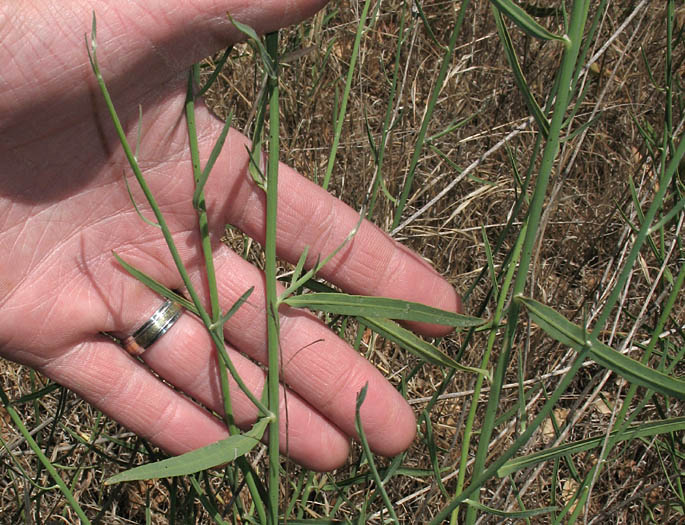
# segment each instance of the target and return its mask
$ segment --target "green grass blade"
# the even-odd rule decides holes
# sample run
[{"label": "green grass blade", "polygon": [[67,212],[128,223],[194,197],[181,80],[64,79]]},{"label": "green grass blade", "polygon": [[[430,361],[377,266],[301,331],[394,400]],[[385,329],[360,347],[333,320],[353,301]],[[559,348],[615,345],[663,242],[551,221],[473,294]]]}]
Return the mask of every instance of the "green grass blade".
[{"label": "green grass blade", "polygon": [[247,300],[254,290],[254,286],[252,286],[236,300],[229,310],[225,314],[221,316],[219,320],[219,324],[223,326],[235,313]]},{"label": "green grass blade", "polygon": [[367,317],[376,317],[437,324],[458,328],[473,327],[485,324],[486,320],[479,318],[467,316],[431,307],[418,303],[389,298],[354,295],[339,293],[308,293],[287,298],[283,302],[295,307],[303,307],[334,314]]},{"label": "green grass blade", "polygon": [[207,80],[205,84],[195,95],[196,98],[202,97],[212,86],[216,80],[223,69],[232,50],[234,46],[228,46],[224,51],[222,55],[216,65],[215,69]]},{"label": "green grass blade", "polygon": [[210,468],[233,461],[247,453],[258,444],[265,431],[270,419],[265,417],[257,421],[251,430],[243,434],[234,435],[212,444],[186,453],[182,455],[166,459],[161,461],[140,466],[120,473],[105,481],[106,486],[126,481],[153,479],[192,474]]},{"label": "green grass blade", "polygon": [[167,299],[177,302],[187,310],[199,316],[199,314],[194,303],[191,301],[171,290],[143,272],[135,268],[120,257],[116,252],[112,252],[119,264],[131,275],[152,290]]},{"label": "green grass blade", "polygon": [[526,33],[531,36],[543,40],[556,40],[568,44],[568,37],[564,36],[560,36],[552,33],[536,22],[523,8],[516,4],[511,0],[491,0],[492,4],[509,18]]},{"label": "green grass blade", "polygon": [[[89,524],[89,520],[75,498],[73,493],[65,483],[53,464],[47,456],[43,452],[41,448],[33,438],[21,419],[18,413],[10,403],[8,398],[2,388],[0,388],[0,401],[9,415],[13,422],[41,463],[55,482],[71,507],[78,516],[82,523]],[[93,20],[93,28],[96,24]],[[30,476],[25,477],[30,480]]]},{"label": "green grass blade", "polygon": [[359,51],[361,39],[366,27],[367,17],[369,9],[371,4],[371,0],[366,0],[360,18],[354,42],[341,103],[339,109],[336,114],[334,136],[330,151],[322,186],[324,189],[328,189],[338,150],[342,128],[346,115],[346,110]]},{"label": "green grass blade", "polygon": [[392,521],[399,525],[399,521],[392,504],[389,498],[374,462],[373,455],[371,451],[362,426],[360,414],[360,410],[365,398],[368,386],[368,382],[360,391],[357,396],[355,415],[355,425],[372,477],[376,484],[377,489],[380,493],[383,501]]},{"label": "green grass blade", "polygon": [[680,399],[685,399],[685,381],[672,377],[657,370],[652,369],[637,361],[616,351],[610,347],[598,341],[587,337],[587,332],[581,327],[577,326],[549,307],[529,298],[517,297],[516,300],[526,308],[533,321],[549,335],[556,340],[578,351],[588,347],[591,358],[599,364],[623,377],[628,381],[666,395]]},{"label": "green grass blade", "polygon": [[494,17],[500,38],[502,43],[516,83],[522,95],[530,113],[532,114],[545,140],[549,133],[549,120],[544,114],[537,101],[530,90],[522,70],[509,33],[502,16],[502,12],[493,6],[492,8]]},{"label": "green grass blade", "polygon": [[[498,469],[497,473],[499,477],[505,477],[519,470],[531,467],[542,462],[556,459],[567,455],[580,453],[602,446],[607,437],[605,434],[599,436],[561,445],[553,448],[547,449],[522,457],[511,459]],[[641,423],[637,426],[620,431],[611,432],[610,438],[618,437],[620,441],[626,441],[637,438],[642,438],[672,432],[685,430],[685,417],[679,417],[666,420],[645,423]]]},{"label": "green grass blade", "polygon": [[467,499],[465,503],[488,514],[509,519],[524,519],[557,511],[558,507],[546,507],[521,511],[501,511],[487,506],[473,500]]},{"label": "green grass blade", "polygon": [[451,67],[454,53],[467,8],[469,7],[469,0],[465,0],[461,5],[456,23],[452,31],[447,48],[441,47],[445,50],[443,56],[439,72],[437,76],[429,98],[414,148],[410,164],[399,201],[399,203],[395,208],[393,220],[390,230],[394,230],[400,224],[401,218],[412,188],[415,171],[419,162],[429,126],[448,71]]},{"label": "green grass blade", "polygon": [[203,193],[204,187],[211,171],[213,168],[217,158],[222,149],[229,131],[232,120],[232,113],[229,113],[221,132],[213,148],[209,158],[196,184],[196,188],[193,197],[193,205],[195,209],[199,209]]},{"label": "green grass blade", "polygon": [[490,373],[489,371],[463,365],[446,355],[433,345],[425,341],[417,336],[412,332],[387,319],[359,317],[360,322],[381,335],[399,345],[418,357],[430,363],[437,365],[460,370],[485,376],[486,378],[490,379]]}]

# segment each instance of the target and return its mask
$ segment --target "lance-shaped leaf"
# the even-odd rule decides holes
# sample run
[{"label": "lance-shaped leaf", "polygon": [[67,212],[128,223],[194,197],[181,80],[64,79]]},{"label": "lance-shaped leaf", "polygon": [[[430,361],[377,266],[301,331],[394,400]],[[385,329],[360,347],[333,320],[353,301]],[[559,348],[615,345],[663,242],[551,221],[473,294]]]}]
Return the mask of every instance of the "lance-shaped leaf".
[{"label": "lance-shaped leaf", "polygon": [[685,381],[653,369],[627,356],[596,340],[587,340],[587,331],[572,323],[553,309],[530,298],[518,297],[515,299],[527,309],[532,320],[550,336],[560,342],[578,351],[587,348],[592,359],[606,368],[611,370],[628,381],[655,391],[667,396],[685,400]]},{"label": "lance-shaped leaf", "polygon": [[276,78],[277,75],[276,70],[276,66],[261,38],[257,34],[253,28],[245,24],[239,22],[232,17],[230,13],[227,13],[229,19],[234,26],[241,32],[246,35],[249,41],[259,52],[261,56],[263,64],[268,75],[272,78]]},{"label": "lance-shaped leaf", "polygon": [[557,40],[568,44],[568,37],[564,36],[560,36],[550,32],[533,19],[524,9],[511,0],[491,0],[491,3],[499,10],[508,17],[525,32],[533,37],[544,40]]},{"label": "lance-shaped leaf", "polygon": [[547,507],[517,511],[502,511],[485,505],[479,502],[466,498],[465,503],[479,510],[492,515],[510,519],[525,519],[543,514],[548,514],[556,511],[559,507]]},{"label": "lance-shaped leaf", "polygon": [[334,314],[366,317],[376,317],[436,324],[461,328],[479,326],[485,324],[485,320],[438,309],[418,303],[389,298],[354,295],[332,292],[334,293],[311,293],[288,297],[283,302],[295,307],[303,307]]},{"label": "lance-shaped leaf", "polygon": [[[511,459],[498,469],[497,473],[499,477],[504,477],[516,471],[534,466],[539,463],[556,459],[561,457],[586,451],[602,446],[608,436],[604,434],[599,436],[561,445],[522,457]],[[666,420],[644,423],[624,430],[619,434],[615,431],[610,433],[610,438],[613,439],[618,436],[621,441],[626,441],[636,438],[642,438],[672,432],[685,430],[685,416]]]},{"label": "lance-shaped leaf", "polygon": [[105,484],[109,485],[126,481],[163,478],[167,477],[187,475],[211,468],[220,465],[231,462],[247,453],[259,443],[270,420],[269,418],[262,418],[256,422],[252,429],[246,433],[234,435],[220,441],[184,454],[157,462],[144,465],[122,472],[106,480]]},{"label": "lance-shaped leaf", "polygon": [[366,326],[384,337],[394,342],[420,358],[430,363],[438,365],[478,374],[483,375],[490,380],[491,376],[489,371],[463,365],[459,363],[442,352],[438,348],[422,339],[409,330],[405,329],[389,319],[377,318],[358,317],[359,321]]}]

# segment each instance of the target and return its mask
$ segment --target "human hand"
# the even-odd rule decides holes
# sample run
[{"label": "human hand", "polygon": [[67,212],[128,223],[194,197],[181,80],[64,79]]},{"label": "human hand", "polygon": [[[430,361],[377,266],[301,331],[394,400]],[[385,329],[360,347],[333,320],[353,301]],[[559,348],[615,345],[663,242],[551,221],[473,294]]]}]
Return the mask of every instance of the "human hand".
[{"label": "human hand", "polygon": [[[99,63],[125,128],[135,128],[139,103],[145,109],[139,164],[163,212],[196,288],[207,294],[199,248],[185,126],[180,125],[188,66],[240,37],[225,16],[226,12],[263,33],[301,20],[323,6],[323,0],[244,2],[144,3],[64,1],[57,11],[51,1],[5,2],[0,8],[0,174],[0,355],[33,367],[73,391],[138,434],[175,455],[227,437],[225,425],[205,408],[221,412],[222,402],[215,351],[202,322],[187,313],[137,361],[99,332],[132,333],[161,305],[160,298],[121,269],[112,256],[113,251],[172,290],[183,286],[159,230],[143,224],[129,201],[122,174],[128,170],[88,62],[83,34],[89,33],[92,10],[97,10]],[[408,446],[415,434],[412,410],[375,368],[307,312],[282,307],[280,322],[284,380],[288,387],[288,452],[292,459],[312,469],[329,470],[345,462],[354,428],[355,394],[368,382],[368,393],[360,414],[372,450],[392,456]],[[245,382],[260,393],[265,372],[239,352],[266,363],[266,323],[263,274],[219,242],[227,222],[263,243],[266,198],[247,173],[246,138],[232,130],[205,189],[222,308],[226,310],[252,285],[256,290],[224,327],[230,354]],[[353,239],[319,274],[350,293],[397,297],[453,311],[460,309],[458,295],[426,263],[366,221]],[[294,262],[309,245],[309,263],[332,252],[355,226],[359,214],[283,164],[279,173],[278,255]],[[205,108],[196,111],[201,153],[206,157],[223,126]],[[232,382],[231,387],[236,422],[245,428],[254,422],[258,412]],[[428,336],[447,333],[444,327],[412,325]],[[136,196],[144,215],[151,216],[141,197]],[[285,444],[285,421],[282,417],[281,443]],[[168,388],[153,372],[178,389]]]}]

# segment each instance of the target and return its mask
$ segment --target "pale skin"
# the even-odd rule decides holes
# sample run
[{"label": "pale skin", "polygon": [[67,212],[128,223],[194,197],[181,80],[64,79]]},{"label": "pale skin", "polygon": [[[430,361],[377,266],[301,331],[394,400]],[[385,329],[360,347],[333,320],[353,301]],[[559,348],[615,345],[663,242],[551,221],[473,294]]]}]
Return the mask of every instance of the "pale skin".
[{"label": "pale skin", "polygon": [[[102,331],[130,334],[160,306],[161,299],[121,269],[112,256],[112,250],[171,289],[183,286],[159,230],[144,224],[133,209],[124,184],[124,173],[135,186],[88,63],[84,34],[89,33],[93,9],[98,19],[98,58],[123,123],[134,138],[138,104],[144,111],[140,162],[146,178],[161,207],[195,285],[207,297],[192,201],[193,187],[182,108],[188,66],[240,37],[224,16],[226,12],[263,33],[305,19],[323,6],[322,0],[102,2],[38,0],[0,3],[0,214],[0,356],[32,367],[68,388],[123,425],[171,453],[178,454],[227,437],[226,426],[206,409],[223,410],[215,351],[201,322],[187,313],[138,360],[101,335]],[[361,420],[373,451],[392,456],[407,448],[416,434],[413,410],[375,368],[307,312],[282,307],[280,322],[288,422],[282,416],[281,441],[292,459],[312,469],[330,470],[346,462],[353,430],[356,393],[369,383]],[[244,355],[262,363],[267,359],[263,274],[219,242],[225,224],[232,224],[260,242],[264,240],[265,196],[247,174],[246,138],[233,130],[205,189],[221,300],[224,311],[252,285],[256,288],[249,301],[224,327],[230,354],[245,382],[260,393],[265,372]],[[319,274],[350,293],[397,297],[459,312],[460,300],[451,286],[420,258],[365,221],[354,239]],[[359,214],[282,163],[279,177],[278,256],[294,262],[308,245],[311,264],[337,247],[357,222]],[[223,124],[201,106],[197,115],[203,161],[208,156]],[[232,382],[235,419],[247,429],[258,412]],[[431,336],[447,334],[448,328],[413,324],[415,331]],[[144,214],[152,217],[140,191],[133,190]],[[160,381],[152,371],[177,388],[177,392]]]}]

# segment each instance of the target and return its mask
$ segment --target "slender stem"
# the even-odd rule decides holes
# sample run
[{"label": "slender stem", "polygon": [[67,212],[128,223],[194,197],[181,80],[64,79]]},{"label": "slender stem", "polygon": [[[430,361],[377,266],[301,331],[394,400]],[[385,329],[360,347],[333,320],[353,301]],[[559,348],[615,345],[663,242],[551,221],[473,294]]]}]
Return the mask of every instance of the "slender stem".
[{"label": "slender stem", "polygon": [[[204,192],[202,192],[197,207],[198,221],[210,300],[212,327],[211,331],[216,332],[216,339],[220,339],[223,332],[223,326],[217,322],[221,316],[221,310],[218,295],[218,289],[213,259]],[[194,81],[199,75],[199,67],[196,63],[191,69],[189,74],[185,108],[185,113],[188,132],[190,153],[194,180],[197,185],[200,181],[202,170],[200,163],[198,139],[195,118],[195,108]],[[227,372],[225,364],[220,360],[219,370],[224,408],[224,415],[230,434],[236,434],[240,431],[235,424],[233,416]]]},{"label": "slender stem", "polygon": [[[467,469],[468,455],[470,448],[472,433],[478,406],[479,399],[483,381],[483,376],[479,375],[476,380],[472,401],[465,426],[464,435],[462,446],[457,486],[455,493],[459,495],[463,489]],[[525,232],[525,226],[517,240],[502,288],[500,292],[496,309],[493,318],[493,326],[497,326],[501,319],[504,309],[506,299],[516,266],[515,261],[517,261],[520,253]],[[493,329],[489,334],[485,353],[481,363],[481,368],[487,369],[489,358],[493,349],[497,335],[497,330]],[[451,514],[451,523],[454,524],[458,523],[458,508]]]},{"label": "slender stem", "polygon": [[[579,52],[589,4],[589,0],[576,0],[573,5],[568,36],[570,40],[563,54],[557,85],[556,98],[547,140],[544,149],[536,183],[530,206],[519,268],[512,290],[514,297],[523,294],[527,282],[533,249],[538,233],[543,207],[551,173],[559,150],[560,136],[570,99],[570,88],[577,58]],[[496,411],[499,404],[499,394],[510,359],[510,355],[517,330],[520,307],[518,301],[513,301],[509,309],[507,326],[504,341],[504,346],[499,357],[493,378],[493,382],[473,469],[474,473],[484,471],[488,447],[495,424]],[[476,514],[476,508],[471,505],[468,509],[465,523],[474,523]]]},{"label": "slender stem", "polygon": [[[198,222],[210,299],[211,315],[212,324],[206,327],[211,335],[217,351],[220,356],[218,369],[223,399],[224,419],[230,435],[238,435],[241,431],[236,424],[233,414],[228,376],[228,369],[232,368],[232,363],[226,351],[223,336],[223,323],[219,321],[222,315],[212,249],[204,192],[201,192],[197,204]],[[194,85],[199,76],[199,64],[194,64],[189,74],[185,110],[194,180],[198,184],[202,174],[199,152],[198,136],[195,120],[195,100],[197,96],[194,92]],[[236,461],[243,473],[260,518],[263,523],[266,519],[266,514],[252,470],[243,456]],[[233,376],[238,376],[237,371],[231,372]],[[223,59],[227,58],[227,53]]]},{"label": "slender stem", "polygon": [[269,114],[269,149],[267,171],[266,198],[265,267],[266,307],[268,346],[267,405],[274,416],[269,425],[268,449],[269,453],[269,468],[268,485],[272,524],[277,525],[279,513],[280,458],[279,451],[279,337],[278,304],[276,264],[277,207],[278,191],[279,139],[279,97],[278,74],[278,31],[266,35],[266,48],[275,65],[277,76],[268,78]]}]

